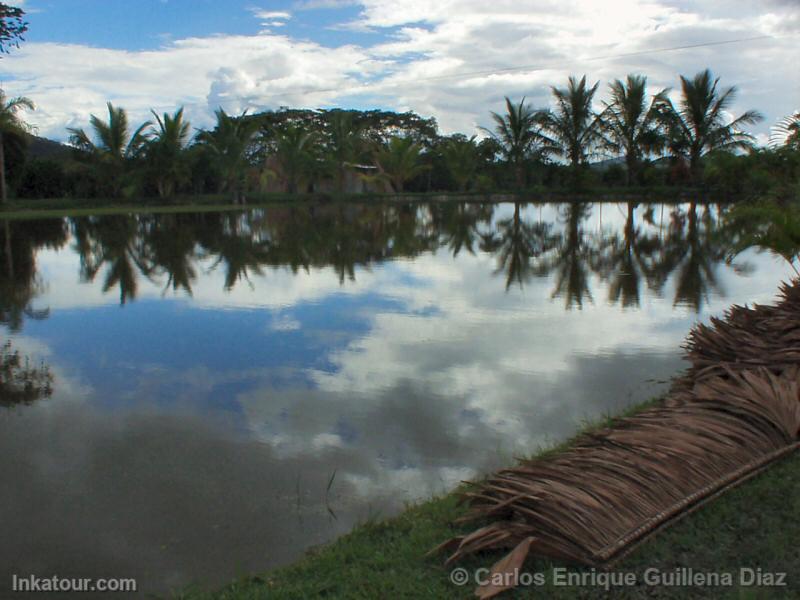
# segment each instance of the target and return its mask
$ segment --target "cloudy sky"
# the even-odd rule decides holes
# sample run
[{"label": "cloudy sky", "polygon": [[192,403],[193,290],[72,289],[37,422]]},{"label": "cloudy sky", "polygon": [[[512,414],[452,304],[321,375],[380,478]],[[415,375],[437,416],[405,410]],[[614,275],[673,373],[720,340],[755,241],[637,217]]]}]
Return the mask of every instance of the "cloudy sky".
[{"label": "cloudy sky", "polygon": [[89,113],[102,114],[108,99],[128,109],[135,119],[145,120],[151,107],[162,112],[184,104],[195,127],[209,125],[215,108],[261,110],[283,106],[409,109],[437,119],[444,132],[476,133],[476,126],[488,124],[488,112],[501,109],[503,96],[526,97],[537,107],[549,104],[549,85],[562,83],[569,74],[586,74],[591,81],[601,80],[601,101],[608,81],[634,71],[647,74],[654,89],[678,84],[678,74],[692,74],[708,66],[727,84],[741,88],[734,112],[757,107],[767,118],[755,131],[765,141],[771,124],[800,107],[800,0],[767,0],[757,3],[735,3],[719,0],[618,0],[612,3],[587,0],[293,0],[234,0],[224,3],[217,0],[18,0],[28,13],[30,32],[20,50],[0,59],[0,83],[8,95],[26,95],[35,101],[38,110],[31,118],[43,136],[64,140],[67,126],[85,126]]}]

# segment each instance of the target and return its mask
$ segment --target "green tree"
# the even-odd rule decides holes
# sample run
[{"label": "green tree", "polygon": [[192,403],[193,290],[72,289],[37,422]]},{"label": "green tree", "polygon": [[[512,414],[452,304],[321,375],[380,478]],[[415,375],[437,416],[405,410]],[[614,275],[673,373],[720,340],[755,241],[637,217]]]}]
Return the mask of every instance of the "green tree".
[{"label": "green tree", "polygon": [[254,119],[247,119],[246,111],[238,117],[229,115],[221,108],[215,112],[217,123],[214,130],[201,132],[198,136],[198,140],[208,148],[216,159],[216,163],[221,172],[225,188],[230,192],[234,203],[238,203],[243,200],[242,191],[244,175],[248,162],[248,151],[259,124]]},{"label": "green tree", "polygon": [[282,172],[288,192],[292,194],[297,193],[301,182],[310,176],[316,165],[316,158],[314,154],[314,143],[317,138],[316,132],[309,131],[301,125],[289,125],[276,133],[274,139],[275,155]]},{"label": "green tree", "polygon": [[28,29],[28,23],[23,20],[25,13],[20,7],[15,7],[0,3],[0,53],[8,53],[10,50],[10,46],[18,47],[20,41],[24,41],[23,35]]},{"label": "green tree", "polygon": [[539,113],[526,104],[524,96],[516,105],[506,96],[506,114],[490,113],[495,123],[494,131],[483,129],[499,143],[506,161],[514,171],[517,187],[521,189],[526,185],[526,173],[525,166],[527,161],[535,151],[542,138],[539,132],[538,117]]},{"label": "green tree", "polygon": [[696,184],[701,182],[703,169],[702,158],[714,150],[734,150],[752,148],[753,137],[740,129],[744,125],[757,123],[763,119],[760,113],[750,110],[733,119],[729,119],[728,112],[736,97],[737,87],[730,87],[723,90],[719,89],[719,78],[715,78],[707,68],[690,79],[681,75],[681,95],[678,105],[669,104],[668,120],[671,151],[688,162],[692,182]]},{"label": "green tree", "polygon": [[648,155],[662,150],[666,144],[663,114],[664,108],[668,102],[667,89],[661,91],[648,100],[646,91],[648,79],[644,76],[629,74],[625,82],[618,79],[609,85],[611,102],[604,102],[606,108],[601,114],[601,125],[604,135],[604,144],[607,149],[625,158],[628,186],[636,180],[644,158]]},{"label": "green tree", "polygon": [[442,148],[442,154],[447,169],[460,192],[466,191],[475,177],[480,159],[476,142],[476,135],[468,138],[462,135],[455,135],[446,141]]},{"label": "green tree", "polygon": [[147,156],[154,174],[159,196],[163,198],[170,197],[175,191],[178,185],[187,180],[189,176],[189,170],[184,151],[190,136],[190,123],[184,119],[184,109],[180,108],[172,116],[164,112],[163,117],[152,111],[156,120],[157,128],[154,134],[147,144]]},{"label": "green tree", "polygon": [[148,121],[142,124],[131,134],[127,112],[122,108],[114,107],[112,103],[107,102],[108,118],[107,122],[94,115],[90,115],[90,122],[95,138],[94,142],[83,128],[69,128],[71,143],[91,160],[100,166],[114,196],[119,196],[122,189],[122,179],[130,161],[139,157],[148,139],[152,124]]},{"label": "green tree", "polygon": [[19,144],[24,142],[25,134],[29,128],[20,118],[19,112],[24,109],[34,110],[34,105],[30,99],[22,97],[7,99],[4,92],[0,89],[0,203],[5,204],[7,198],[5,144]]},{"label": "green tree", "polygon": [[570,75],[566,88],[551,87],[557,108],[540,113],[539,119],[545,139],[544,144],[547,152],[566,158],[575,173],[586,163],[589,153],[601,140],[600,133],[600,117],[592,110],[592,103],[600,82],[588,87],[585,75],[580,80]]},{"label": "green tree", "polygon": [[394,191],[398,193],[403,193],[405,183],[425,171],[427,167],[421,163],[421,157],[422,147],[409,137],[391,137],[387,144],[381,144],[377,145],[373,155],[374,163],[379,172],[377,177],[389,183]]}]

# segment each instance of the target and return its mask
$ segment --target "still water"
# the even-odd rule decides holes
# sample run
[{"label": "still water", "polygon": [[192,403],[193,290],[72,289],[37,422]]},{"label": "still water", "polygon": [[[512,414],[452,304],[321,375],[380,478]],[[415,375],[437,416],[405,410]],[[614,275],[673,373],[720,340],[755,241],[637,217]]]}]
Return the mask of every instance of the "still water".
[{"label": "still water", "polygon": [[395,514],[407,502],[431,496],[572,433],[584,421],[651,397],[682,367],[679,346],[692,324],[737,303],[770,301],[790,267],[771,255],[749,251],[726,263],[732,240],[722,225],[724,206],[700,205],[621,204],[459,204],[286,206],[242,212],[89,217],[5,222],[0,267],[0,338],[6,342],[0,393],[0,592],[10,584],[12,573],[77,577],[136,577],[141,592],[163,594],[191,583],[210,586],[285,563],[367,519]]}]

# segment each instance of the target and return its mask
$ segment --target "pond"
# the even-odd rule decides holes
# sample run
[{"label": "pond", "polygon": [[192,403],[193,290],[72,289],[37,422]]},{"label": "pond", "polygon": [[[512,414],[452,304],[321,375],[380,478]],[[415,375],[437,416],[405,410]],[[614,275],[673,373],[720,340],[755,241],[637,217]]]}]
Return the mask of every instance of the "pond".
[{"label": "pond", "polygon": [[82,217],[3,222],[0,270],[0,318],[5,341],[0,398],[0,536],[0,577],[6,586],[12,573],[82,577],[137,577],[140,591],[162,594],[193,582],[206,587],[284,564],[366,520],[394,515],[405,503],[430,497],[571,434],[584,422],[659,394],[682,367],[679,345],[692,325],[736,303],[772,301],[779,281],[790,276],[790,267],[772,255],[749,251],[726,263],[733,240],[721,223],[725,207],[714,204],[385,204],[280,206],[240,212]]}]

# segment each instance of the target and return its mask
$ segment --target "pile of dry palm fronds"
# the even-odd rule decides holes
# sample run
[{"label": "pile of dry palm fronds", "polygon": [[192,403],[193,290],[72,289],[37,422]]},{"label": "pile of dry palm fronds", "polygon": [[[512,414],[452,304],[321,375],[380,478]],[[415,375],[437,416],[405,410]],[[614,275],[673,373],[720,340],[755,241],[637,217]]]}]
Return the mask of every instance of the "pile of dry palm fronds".
[{"label": "pile of dry palm fronds", "polygon": [[[775,306],[733,307],[723,319],[713,319],[711,326],[700,325],[690,334],[687,349],[691,368],[660,405],[619,421],[613,427],[583,436],[572,448],[554,456],[522,462],[516,467],[497,472],[465,495],[471,509],[465,520],[491,521],[471,534],[447,541],[437,549],[452,552],[446,564],[486,549],[512,548],[512,552],[494,566],[494,572],[512,573],[521,566],[529,552],[569,562],[605,567],[632,549],[636,543],[725,490],[753,476],[770,463],[797,448],[800,435],[800,283],[782,286],[780,302]],[[508,586],[479,587],[478,596],[490,597]]]}]

